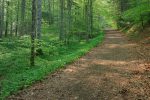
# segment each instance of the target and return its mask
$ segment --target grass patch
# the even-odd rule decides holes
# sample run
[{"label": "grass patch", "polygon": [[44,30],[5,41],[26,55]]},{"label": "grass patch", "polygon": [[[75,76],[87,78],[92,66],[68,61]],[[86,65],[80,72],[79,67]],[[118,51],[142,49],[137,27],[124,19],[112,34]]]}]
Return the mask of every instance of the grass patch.
[{"label": "grass patch", "polygon": [[75,42],[70,44],[71,45],[66,46],[59,42],[57,40],[56,36],[52,34],[47,36],[46,34],[43,36],[42,47],[44,54],[43,56],[37,56],[35,60],[36,64],[34,67],[30,67],[30,61],[29,63],[30,53],[30,39],[27,35],[19,39],[13,38],[6,38],[2,39],[0,43],[0,49],[1,47],[0,56],[0,99],[4,99],[8,96],[16,92],[21,89],[25,88],[29,86],[35,82],[44,78],[44,76],[48,74],[49,73],[53,72],[71,62],[72,62],[80,57],[86,53],[92,48],[94,47],[103,40],[104,34],[102,33],[97,37],[95,38],[90,40],[89,43],[84,42],[86,41],[82,41],[79,43]]}]

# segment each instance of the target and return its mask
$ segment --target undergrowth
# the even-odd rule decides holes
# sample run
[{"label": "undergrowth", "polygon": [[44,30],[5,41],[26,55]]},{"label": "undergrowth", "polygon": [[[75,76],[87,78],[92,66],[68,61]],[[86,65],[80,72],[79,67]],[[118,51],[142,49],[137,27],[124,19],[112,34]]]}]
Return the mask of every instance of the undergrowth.
[{"label": "undergrowth", "polygon": [[71,43],[67,46],[62,43],[59,42],[57,37],[53,34],[49,35],[46,34],[43,36],[42,47],[44,53],[45,54],[41,56],[37,56],[35,61],[36,65],[34,67],[30,67],[30,61],[29,63],[30,53],[30,39],[27,35],[19,39],[17,38],[4,38],[0,43],[0,49],[1,47],[0,56],[0,99],[3,99],[10,95],[15,93],[19,90],[25,88],[29,86],[35,82],[44,78],[46,75],[55,71],[59,68],[61,68],[67,64],[72,62],[76,59],[77,59],[86,53],[92,48],[96,46],[99,42],[102,42],[104,35],[102,32],[97,38],[91,39],[87,44],[85,41],[77,42],[73,42]]}]

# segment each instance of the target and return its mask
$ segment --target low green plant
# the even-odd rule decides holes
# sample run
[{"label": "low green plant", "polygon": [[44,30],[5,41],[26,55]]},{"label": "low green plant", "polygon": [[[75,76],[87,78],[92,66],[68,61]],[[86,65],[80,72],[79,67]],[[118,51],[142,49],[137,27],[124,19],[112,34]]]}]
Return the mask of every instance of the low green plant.
[{"label": "low green plant", "polygon": [[[96,37],[97,38],[91,39],[87,44],[85,41],[77,42],[70,43],[69,45],[65,45],[61,42],[59,42],[57,36],[55,35],[50,35],[44,34],[42,40],[42,46],[41,47],[44,53],[43,55],[39,56],[36,57],[35,61],[36,65],[34,67],[30,67],[30,61],[29,63],[30,53],[30,38],[28,37],[23,37],[20,39],[11,39],[9,40],[4,38],[2,42],[0,42],[0,49],[1,47],[0,56],[0,99],[4,99],[8,96],[12,94],[17,92],[19,90],[25,88],[29,86],[35,82],[44,78],[44,76],[48,75],[48,73],[51,73],[55,71],[59,68],[61,68],[67,64],[72,62],[76,59],[77,59],[86,53],[92,48],[98,44],[98,43],[102,42],[104,36],[103,32]],[[49,38],[49,37],[53,37],[54,38]]]}]

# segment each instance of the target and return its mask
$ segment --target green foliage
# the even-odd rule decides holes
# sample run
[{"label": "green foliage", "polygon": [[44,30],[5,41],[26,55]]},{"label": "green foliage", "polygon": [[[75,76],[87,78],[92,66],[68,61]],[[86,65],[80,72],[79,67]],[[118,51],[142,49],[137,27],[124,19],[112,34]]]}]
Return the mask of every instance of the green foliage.
[{"label": "green foliage", "polygon": [[19,38],[3,38],[0,44],[1,51],[0,52],[0,99],[3,99],[11,94],[18,91],[18,90],[29,86],[35,82],[44,78],[44,76],[51,72],[53,72],[60,68],[64,66],[68,63],[72,62],[76,59],[83,55],[96,45],[103,40],[104,35],[103,33],[99,34],[97,38],[91,39],[88,44],[84,41],[79,42],[81,43],[75,42],[73,42],[68,45],[63,45],[65,44],[59,41],[58,42],[58,38],[56,34],[48,34],[50,35],[44,33],[43,36],[41,43],[41,47],[45,55],[37,56],[35,61],[36,63],[35,67],[30,67],[29,56],[30,58],[30,40],[29,36],[24,36],[18,39]]},{"label": "green foliage", "polygon": [[116,19],[118,12],[118,8],[117,8],[118,6],[116,2],[116,0],[95,0],[94,5],[94,11],[93,13],[95,14],[94,18],[96,19],[94,19],[95,21],[98,17],[98,20],[94,22],[95,27],[97,28],[97,27],[101,29],[108,28],[116,28]]},{"label": "green foliage", "polygon": [[[122,14],[122,18],[126,21],[136,22],[136,23],[141,21],[141,17],[143,17],[144,20],[147,21],[149,20],[149,15],[148,15],[150,12],[150,8],[147,4],[143,3],[145,4],[141,4],[126,11]],[[144,14],[145,12],[145,16]]]}]

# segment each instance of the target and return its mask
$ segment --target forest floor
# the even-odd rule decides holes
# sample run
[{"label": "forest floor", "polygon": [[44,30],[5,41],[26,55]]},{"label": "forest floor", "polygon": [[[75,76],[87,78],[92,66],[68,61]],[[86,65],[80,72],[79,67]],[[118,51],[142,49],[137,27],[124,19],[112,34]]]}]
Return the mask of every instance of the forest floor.
[{"label": "forest floor", "polygon": [[92,50],[87,54],[78,60],[71,64],[66,66],[65,69],[61,69],[54,73],[49,75],[43,80],[40,82],[36,83],[27,89],[21,90],[18,94],[10,96],[7,100],[65,100],[150,100],[150,72],[149,53],[149,44],[145,54],[143,54],[143,46],[137,44],[130,41],[118,31],[107,31],[104,42]]}]

